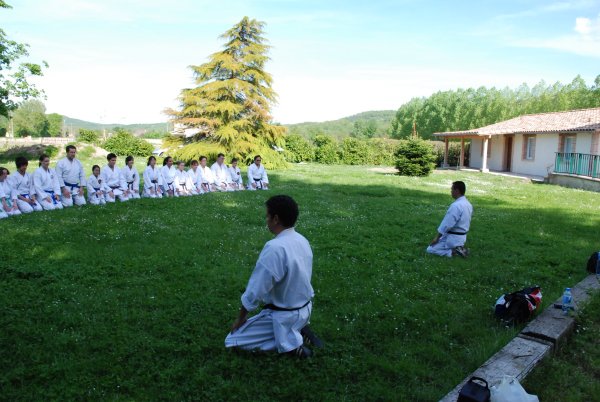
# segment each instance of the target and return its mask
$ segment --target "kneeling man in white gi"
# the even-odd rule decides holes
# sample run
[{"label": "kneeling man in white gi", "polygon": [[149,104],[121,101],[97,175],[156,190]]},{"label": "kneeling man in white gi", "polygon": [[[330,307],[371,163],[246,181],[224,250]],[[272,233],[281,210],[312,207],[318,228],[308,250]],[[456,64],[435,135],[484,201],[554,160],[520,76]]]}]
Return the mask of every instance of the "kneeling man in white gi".
[{"label": "kneeling man in white gi", "polygon": [[461,181],[457,181],[452,183],[451,194],[455,200],[450,206],[443,220],[438,228],[438,233],[427,248],[426,252],[437,255],[450,257],[457,255],[464,257],[468,256],[469,250],[464,247],[469,229],[473,211],[473,207],[464,195],[466,191],[465,183]]},{"label": "kneeling man in white gi", "polygon": [[[295,231],[294,227],[299,213],[297,204],[290,196],[279,195],[270,198],[266,203],[266,219],[267,227],[276,237],[266,243],[261,253],[241,299],[242,306],[229,334],[225,340],[225,347],[236,347],[248,350],[273,351],[293,354],[301,358],[310,357],[313,352],[304,344],[312,344],[317,347],[322,347],[321,341],[308,329],[308,324],[312,309],[312,300],[314,293],[311,282],[313,253],[307,239]],[[260,313],[247,320],[248,312],[256,309],[260,303],[265,303]]]}]

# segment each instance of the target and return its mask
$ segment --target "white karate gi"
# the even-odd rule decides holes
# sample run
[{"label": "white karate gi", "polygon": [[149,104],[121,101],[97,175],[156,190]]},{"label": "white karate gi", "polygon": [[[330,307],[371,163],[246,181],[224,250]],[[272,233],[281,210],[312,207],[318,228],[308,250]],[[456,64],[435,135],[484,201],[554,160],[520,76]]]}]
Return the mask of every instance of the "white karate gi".
[{"label": "white karate gi", "polygon": [[313,253],[307,239],[298,233],[292,227],[281,232],[272,240],[266,243],[260,255],[241,300],[242,305],[249,311],[255,310],[261,302],[282,308],[297,309],[292,311],[281,311],[265,309],[250,319],[236,331],[225,338],[225,347],[237,347],[250,350],[255,349],[265,351],[276,350],[280,353],[291,351],[301,346],[304,342],[300,331],[308,324],[312,308],[311,298],[315,295],[311,283]]},{"label": "white karate gi", "polygon": [[442,256],[452,257],[452,250],[459,246],[464,246],[467,237],[466,235],[469,230],[473,210],[472,206],[465,196],[460,196],[449,207],[445,216],[437,230],[442,235],[438,242],[432,246],[428,246],[426,251],[429,253]]},{"label": "white karate gi", "polygon": [[177,169],[174,180],[175,192],[175,196],[188,196],[197,194],[195,190],[194,186],[187,172]]},{"label": "white karate gi", "polygon": [[102,167],[100,176],[107,187],[113,192],[114,196],[110,196],[109,192],[105,192],[105,198],[107,202],[115,202],[117,197],[121,202],[126,202],[129,198],[124,194],[127,188],[127,184],[123,178],[121,174],[120,169],[116,166],[112,169],[107,165]]},{"label": "white karate gi", "polygon": [[158,192],[159,187],[162,192],[163,183],[162,176],[159,168],[153,167],[148,165],[145,170],[143,175],[144,181],[144,189],[143,196],[151,198],[162,198],[162,193]]},{"label": "white karate gi", "polygon": [[233,191],[231,184],[231,179],[229,175],[228,167],[224,164],[220,165],[216,161],[211,168],[214,178],[214,180],[217,190],[222,191]]},{"label": "white karate gi", "polygon": [[[87,204],[86,203],[84,195],[79,196],[79,188],[83,189],[86,185],[84,170],[82,164],[77,158],[72,161],[65,157],[58,162],[55,168],[61,190],[61,201],[64,207],[70,207],[74,204],[79,206]],[[63,187],[66,187],[71,196],[67,199],[62,193]]]},{"label": "white karate gi", "polygon": [[20,215],[21,211],[19,210],[17,202],[17,192],[12,186],[7,176],[4,181],[0,182],[0,199],[4,198],[9,208],[9,211],[5,211],[2,205],[0,203],[0,211],[5,213],[9,216]]},{"label": "white karate gi", "polygon": [[[4,218],[8,218],[8,214],[4,209],[2,205],[0,203],[0,219]],[[2,198],[7,198],[1,186],[0,187],[0,202]],[[9,196],[8,198],[10,198]]]},{"label": "white karate gi", "polygon": [[215,191],[215,180],[214,175],[211,169],[207,166],[203,167],[199,165],[199,169],[201,170],[202,183],[204,186],[203,190],[206,192],[210,192]]},{"label": "white karate gi", "polygon": [[[37,200],[41,205],[44,210],[63,209],[63,204],[55,199],[55,195],[60,197],[60,186],[56,172],[50,168],[47,170],[40,166],[33,174],[33,182]],[[50,197],[50,201],[45,200]]]},{"label": "white karate gi", "polygon": [[[92,174],[89,177],[87,181],[87,188],[88,202],[93,205],[102,205],[106,204],[106,200],[105,196],[111,189],[104,182],[101,175],[97,177]],[[97,194],[98,192],[102,192],[102,194]]]},{"label": "white karate gi", "polygon": [[173,165],[169,168],[166,164],[160,170],[162,177],[163,185],[162,183],[163,194],[166,198],[168,195],[168,190],[172,191],[175,196],[175,189],[174,182],[177,169]]},{"label": "white karate gi", "polygon": [[126,165],[125,167],[121,168],[121,172],[122,178],[125,182],[129,192],[128,199],[140,199],[140,191],[139,193],[140,185],[140,179],[139,174],[137,170],[134,165],[131,169]]},{"label": "white karate gi", "polygon": [[189,169],[187,173],[194,188],[196,192],[196,194],[204,194],[205,192],[201,185],[203,181],[202,173],[202,169],[201,169],[197,167],[195,171],[192,167]]},{"label": "white karate gi", "polygon": [[42,211],[43,209],[41,205],[36,199],[33,205],[19,198],[20,197],[25,198],[30,200],[35,198],[35,189],[33,185],[33,177],[26,172],[23,176],[19,171],[17,171],[10,175],[7,179],[16,193],[18,198],[17,203],[19,210],[23,213],[29,213],[35,211]]},{"label": "white karate gi", "polygon": [[235,190],[243,190],[244,188],[243,181],[239,167],[235,166],[237,167],[230,166],[228,169],[229,175],[231,179],[231,183],[232,183]]},{"label": "white karate gi", "polygon": [[[267,174],[265,169],[262,163],[258,168],[254,162],[248,168],[247,177],[248,175],[248,183],[247,188],[250,190],[256,190],[261,189],[266,190],[269,188],[264,187],[265,183],[268,186],[269,183]],[[253,182],[256,186],[256,188],[252,186]]]}]

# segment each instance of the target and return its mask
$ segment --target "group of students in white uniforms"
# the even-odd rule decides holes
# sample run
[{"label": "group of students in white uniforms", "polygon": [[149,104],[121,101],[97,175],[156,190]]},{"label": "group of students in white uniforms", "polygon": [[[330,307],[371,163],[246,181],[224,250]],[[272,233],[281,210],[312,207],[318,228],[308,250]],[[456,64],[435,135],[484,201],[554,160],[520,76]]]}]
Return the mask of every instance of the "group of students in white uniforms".
[{"label": "group of students in white uniforms", "polygon": [[[40,166],[31,176],[27,171],[29,161],[24,157],[15,158],[17,171],[9,176],[10,172],[5,168],[0,168],[0,218],[36,211],[60,209],[76,205],[84,205],[88,202],[93,205],[102,205],[108,202],[123,201],[145,197],[153,198],[187,196],[219,191],[235,191],[245,189],[237,159],[233,157],[231,166],[224,165],[224,155],[220,154],[211,168],[206,167],[207,158],[202,156],[199,161],[192,161],[190,169],[186,171],[184,162],[178,162],[175,166],[171,157],[164,158],[163,168],[156,167],[156,158],[152,155],[148,160],[147,167],[143,173],[144,185],[140,193],[140,176],[134,165],[134,159],[131,155],[126,158],[124,167],[120,168],[116,166],[117,155],[111,153],[107,155],[107,163],[102,169],[97,165],[92,166],[92,174],[86,180],[81,162],[75,158],[76,147],[70,144],[66,148],[66,157],[60,160],[54,169],[49,167],[50,159],[46,154],[39,157]],[[269,189],[268,176],[261,162],[261,157],[257,155],[248,170],[248,190]],[[87,187],[87,201],[83,189]]]}]

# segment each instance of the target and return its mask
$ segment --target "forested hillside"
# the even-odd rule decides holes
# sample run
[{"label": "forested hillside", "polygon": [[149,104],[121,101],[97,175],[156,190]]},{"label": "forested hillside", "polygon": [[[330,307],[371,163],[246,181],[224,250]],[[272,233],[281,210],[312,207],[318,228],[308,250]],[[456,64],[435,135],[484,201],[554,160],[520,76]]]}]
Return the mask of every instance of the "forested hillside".
[{"label": "forested hillside", "polygon": [[481,87],[438,92],[428,97],[414,98],[400,107],[391,124],[390,134],[394,138],[405,138],[410,136],[415,121],[417,131],[422,138],[431,138],[432,133],[439,132],[465,130],[481,127],[521,115],[596,107],[600,107],[600,75],[597,76],[593,84],[589,86],[579,75],[570,83],[565,85],[559,82],[551,85],[541,81],[531,89],[526,83],[515,89],[506,88],[502,89]]},{"label": "forested hillside", "polygon": [[297,134],[307,138],[311,138],[318,134],[322,134],[341,139],[350,136],[361,138],[367,138],[389,136],[390,125],[394,117],[396,112],[392,110],[384,111],[369,111],[336,120],[323,122],[309,122],[285,125],[288,129],[288,134]]}]

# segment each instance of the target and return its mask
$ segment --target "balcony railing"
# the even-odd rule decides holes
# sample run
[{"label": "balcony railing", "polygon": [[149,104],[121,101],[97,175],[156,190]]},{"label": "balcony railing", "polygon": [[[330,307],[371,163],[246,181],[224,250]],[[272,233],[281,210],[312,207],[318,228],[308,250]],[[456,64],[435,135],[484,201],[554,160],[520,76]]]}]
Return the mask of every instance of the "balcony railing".
[{"label": "balcony railing", "polygon": [[554,171],[556,173],[563,173],[575,175],[584,176],[595,178],[600,178],[600,155],[585,154],[577,153],[564,153],[556,152]]}]

